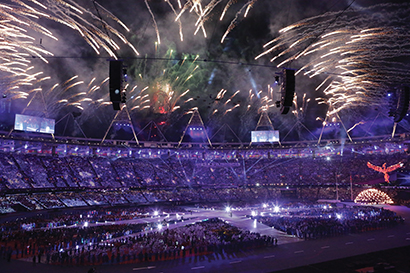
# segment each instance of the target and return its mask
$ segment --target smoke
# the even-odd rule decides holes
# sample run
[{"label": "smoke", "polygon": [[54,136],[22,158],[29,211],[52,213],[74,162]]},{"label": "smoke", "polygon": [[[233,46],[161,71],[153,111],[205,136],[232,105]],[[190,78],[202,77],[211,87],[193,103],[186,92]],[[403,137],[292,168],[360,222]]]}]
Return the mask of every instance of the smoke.
[{"label": "smoke", "polygon": [[[89,22],[100,26],[98,13],[112,27],[119,30],[141,55],[136,54],[111,33],[106,34],[117,42],[121,48],[115,52],[128,68],[130,90],[137,85],[136,91],[141,92],[144,87],[138,77],[140,63],[146,58],[151,60],[144,65],[154,66],[168,57],[176,60],[168,62],[181,63],[183,56],[199,56],[195,62],[199,67],[197,71],[201,73],[190,87],[189,95],[193,100],[181,105],[177,115],[168,121],[173,124],[164,130],[173,135],[180,135],[185,126],[189,109],[197,106],[206,126],[213,126],[208,130],[215,132],[225,124],[229,124],[238,136],[243,139],[249,139],[251,130],[255,129],[262,107],[266,107],[275,129],[279,129],[282,137],[287,135],[287,140],[298,139],[311,139],[313,135],[319,136],[322,124],[315,119],[319,116],[325,118],[327,106],[316,101],[315,97],[324,97],[323,90],[318,91],[314,90],[328,75],[313,78],[301,75],[296,76],[296,93],[300,99],[304,94],[311,99],[302,120],[292,114],[283,117],[276,107],[270,107],[275,100],[280,90],[275,83],[275,76],[282,70],[269,62],[269,58],[253,59],[262,51],[265,43],[279,36],[279,30],[302,19],[342,10],[352,1],[330,1],[319,0],[306,2],[301,0],[284,2],[261,0],[255,2],[246,17],[238,16],[234,28],[230,30],[223,43],[219,43],[239,10],[249,1],[238,1],[230,6],[221,22],[219,19],[228,1],[219,1],[202,23],[206,34],[196,25],[199,16],[194,12],[185,11],[176,22],[175,18],[180,10],[176,1],[134,1],[130,0],[116,1],[100,0],[96,8],[91,1],[79,0],[74,2],[95,16],[84,16]],[[108,75],[108,60],[112,57],[102,49],[98,55],[78,32],[56,22],[41,19],[40,23],[48,28],[58,40],[30,31],[35,39],[35,43],[54,54],[47,65],[37,59],[32,59],[37,71],[42,71],[46,75],[51,75],[51,79],[43,83],[42,88],[47,91],[56,83],[61,84],[78,74],[76,81],[84,81],[64,92],[55,100],[60,100],[82,92],[88,92],[93,85],[99,86]],[[108,102],[108,88],[106,83],[90,95],[93,101],[81,101],[81,108],[70,105],[55,109],[53,118],[59,118],[70,112],[77,111],[81,112],[78,121],[86,133],[100,138],[111,122],[115,114],[110,104],[97,104],[98,99]],[[339,113],[348,129],[360,121],[365,121],[349,133],[354,136],[383,133],[390,131],[391,121],[387,118],[370,127],[372,118],[385,111],[384,105],[380,106],[378,111],[367,111],[375,105],[368,106],[362,105],[364,111],[347,109]],[[164,119],[155,111],[145,109],[131,112],[135,127],[142,128],[152,120]],[[314,60],[314,56],[309,56],[301,62],[291,62],[285,67],[296,70]],[[350,10],[373,5],[375,1],[355,1]],[[128,27],[129,32],[115,20],[108,16],[104,9],[116,16]],[[217,95],[222,89],[226,90],[222,98],[216,100]],[[20,106],[20,112],[27,104],[28,100]],[[406,71],[406,66],[400,66],[401,72]],[[204,6],[212,1],[203,0]],[[172,48],[174,54],[167,55]]]}]

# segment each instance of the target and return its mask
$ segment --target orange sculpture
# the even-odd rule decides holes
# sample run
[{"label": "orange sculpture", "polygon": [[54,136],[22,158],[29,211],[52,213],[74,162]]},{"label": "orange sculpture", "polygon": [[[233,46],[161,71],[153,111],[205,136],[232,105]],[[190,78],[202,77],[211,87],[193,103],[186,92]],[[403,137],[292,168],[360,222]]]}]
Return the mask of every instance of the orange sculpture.
[{"label": "orange sculpture", "polygon": [[389,178],[390,176],[387,174],[403,166],[404,164],[401,162],[398,163],[390,166],[386,168],[386,163],[383,164],[382,167],[373,165],[369,162],[367,162],[367,166],[372,169],[376,171],[380,172],[384,174],[384,178],[387,183],[390,183]]}]

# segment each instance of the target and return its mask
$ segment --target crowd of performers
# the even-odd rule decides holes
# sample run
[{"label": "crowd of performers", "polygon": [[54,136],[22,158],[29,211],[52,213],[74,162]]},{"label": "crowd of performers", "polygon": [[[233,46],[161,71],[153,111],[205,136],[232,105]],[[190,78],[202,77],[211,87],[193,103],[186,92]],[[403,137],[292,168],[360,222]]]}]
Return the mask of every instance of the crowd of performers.
[{"label": "crowd of performers", "polygon": [[[215,255],[230,255],[256,248],[273,247],[278,244],[277,238],[240,229],[234,225],[216,217],[208,219],[198,217],[198,214],[192,215],[192,211],[177,207],[162,208],[160,212],[154,211],[149,207],[128,207],[126,208],[85,210],[55,213],[19,219],[1,224],[0,243],[0,256],[5,259],[21,259],[50,264],[79,265],[121,264],[184,258],[196,256],[203,257],[215,257]],[[264,208],[262,212],[248,216],[263,224],[306,240],[391,227],[403,222],[402,218],[387,209],[360,206],[344,207],[327,204],[297,204],[285,204],[280,208]]]}]

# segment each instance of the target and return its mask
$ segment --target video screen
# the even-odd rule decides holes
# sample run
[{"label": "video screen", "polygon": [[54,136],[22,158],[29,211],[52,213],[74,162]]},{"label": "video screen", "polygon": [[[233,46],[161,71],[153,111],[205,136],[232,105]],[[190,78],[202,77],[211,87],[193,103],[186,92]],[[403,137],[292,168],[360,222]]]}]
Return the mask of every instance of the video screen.
[{"label": "video screen", "polygon": [[254,143],[270,143],[279,142],[279,131],[277,130],[271,130],[267,131],[251,131],[251,142]]},{"label": "video screen", "polygon": [[16,114],[15,118],[14,129],[15,130],[25,131],[30,132],[34,132],[43,133],[54,134],[55,126],[55,120],[53,119],[48,119],[34,116],[30,116],[26,115]]}]

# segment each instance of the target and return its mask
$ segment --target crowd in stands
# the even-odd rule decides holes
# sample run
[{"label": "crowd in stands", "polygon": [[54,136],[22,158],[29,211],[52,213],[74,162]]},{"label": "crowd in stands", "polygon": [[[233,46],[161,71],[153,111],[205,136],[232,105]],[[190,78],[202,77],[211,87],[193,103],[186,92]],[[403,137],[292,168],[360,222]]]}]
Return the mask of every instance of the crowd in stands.
[{"label": "crowd in stands", "polygon": [[[205,156],[201,158],[182,158],[176,155],[163,158],[159,157],[149,158],[121,158],[90,156],[66,156],[62,157],[45,154],[38,155],[32,154],[0,152],[0,189],[35,189],[58,188],[107,188],[140,187],[158,188],[171,187],[227,187],[258,184],[265,185],[321,185],[329,183],[350,184],[351,180],[353,184],[366,182],[382,178],[384,175],[367,167],[367,162],[380,166],[384,163],[391,165],[401,162],[407,163],[407,155],[403,148],[402,152],[369,154],[352,153],[327,157],[314,156],[304,157],[276,157],[272,156],[256,158],[251,157],[245,158],[238,155],[229,159],[217,159],[207,160]],[[406,163],[403,168],[408,168]]]},{"label": "crowd in stands", "polygon": [[[159,153],[145,154],[145,150],[137,157],[117,157],[107,156],[34,154],[20,152],[0,152],[0,213],[7,213],[19,210],[34,210],[105,205],[142,204],[164,202],[190,203],[203,202],[243,202],[249,200],[264,200],[284,197],[284,188],[289,188],[295,191],[292,197],[306,200],[329,199],[350,199],[361,191],[364,183],[383,182],[383,174],[367,167],[367,161],[380,167],[384,163],[389,166],[401,162],[405,163],[401,169],[406,170],[410,168],[407,162],[407,153],[403,146],[385,143],[384,147],[352,145],[343,155],[330,149],[311,149],[306,150],[288,148],[284,153],[283,149],[258,149],[223,151],[205,151],[196,153],[191,150],[180,150],[164,155]],[[355,186],[350,189],[350,182]]]},{"label": "crowd in stands", "polygon": [[[368,161],[377,166],[404,163],[403,169],[410,169],[405,150],[399,144],[390,149],[387,144],[382,149],[366,145],[357,145],[342,156],[332,149],[277,149],[251,149],[229,153],[221,151],[197,152],[183,150],[151,156],[150,151],[137,157],[119,157],[92,155],[70,155],[32,154],[21,152],[0,152],[0,215],[20,211],[42,211],[37,216],[0,224],[0,255],[12,255],[16,258],[33,257],[48,263],[74,265],[119,264],[180,258],[211,253],[226,253],[252,248],[275,245],[275,238],[243,230],[216,218],[170,229],[166,218],[161,222],[156,221],[134,222],[143,218],[156,217],[151,204],[175,205],[161,208],[160,215],[184,215],[189,214],[177,205],[188,203],[211,207],[233,202],[244,205],[287,197],[304,201],[323,199],[333,199],[350,200],[365,188],[362,184],[383,180],[383,174],[366,167]],[[304,239],[313,239],[383,228],[396,225],[404,220],[390,211],[371,207],[340,208],[308,203],[289,203],[286,210],[252,217],[264,224]],[[393,198],[396,191],[389,193]]]}]

